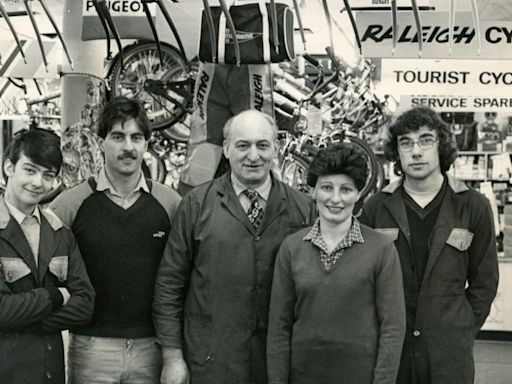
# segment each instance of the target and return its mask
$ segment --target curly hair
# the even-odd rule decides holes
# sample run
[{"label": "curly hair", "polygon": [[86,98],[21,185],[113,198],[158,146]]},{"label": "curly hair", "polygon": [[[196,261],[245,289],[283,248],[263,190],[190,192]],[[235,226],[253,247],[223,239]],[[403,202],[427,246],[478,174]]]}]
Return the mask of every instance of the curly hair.
[{"label": "curly hair", "polygon": [[314,157],[308,169],[307,178],[307,184],[314,188],[319,176],[337,175],[342,174],[351,178],[354,182],[358,190],[361,191],[366,183],[369,171],[367,159],[364,154],[351,143],[343,143],[331,144],[318,152]]},{"label": "curly hair", "polygon": [[97,133],[100,138],[105,139],[108,134],[111,130],[114,124],[119,122],[122,124],[130,119],[134,119],[140,129],[143,133],[146,140],[150,138],[152,132],[149,121],[143,106],[139,101],[122,96],[118,96],[106,103],[100,115],[98,123],[98,129]]},{"label": "curly hair", "polygon": [[403,173],[398,152],[398,142],[397,137],[406,133],[418,131],[421,127],[425,126],[437,132],[440,167],[442,174],[446,173],[453,163],[457,155],[457,150],[455,138],[448,125],[442,120],[438,114],[431,109],[426,107],[415,107],[401,114],[389,128],[389,137],[384,147],[384,154],[386,159],[395,163],[395,171],[398,175]]}]

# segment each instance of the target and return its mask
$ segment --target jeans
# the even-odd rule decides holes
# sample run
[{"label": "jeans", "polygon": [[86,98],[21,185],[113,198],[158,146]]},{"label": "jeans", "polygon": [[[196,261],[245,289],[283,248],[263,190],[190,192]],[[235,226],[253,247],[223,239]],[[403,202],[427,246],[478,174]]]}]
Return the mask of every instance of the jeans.
[{"label": "jeans", "polygon": [[154,337],[129,339],[88,336],[70,334],[68,358],[68,384],[159,384],[162,365],[161,352],[156,346]]}]

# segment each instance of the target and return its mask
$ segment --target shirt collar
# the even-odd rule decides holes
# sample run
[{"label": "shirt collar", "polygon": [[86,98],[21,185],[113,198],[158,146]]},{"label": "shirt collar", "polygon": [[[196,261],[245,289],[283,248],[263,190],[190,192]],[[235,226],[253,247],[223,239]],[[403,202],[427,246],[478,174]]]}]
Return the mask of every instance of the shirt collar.
[{"label": "shirt collar", "polygon": [[13,217],[20,225],[27,216],[32,216],[36,217],[37,221],[40,223],[41,221],[39,208],[36,206],[34,210],[31,215],[27,215],[16,207],[4,199],[4,200],[9,211],[9,212]]},{"label": "shirt collar", "polygon": [[[364,239],[362,235],[360,226],[359,222],[355,216],[352,216],[352,224],[346,237],[342,239],[334,251],[338,250],[340,248],[346,248],[351,246],[355,242],[363,243]],[[318,216],[311,230],[303,237],[303,241],[310,241],[314,244],[318,246],[322,245],[321,248],[323,248],[324,241],[321,234],[320,223],[320,219]]]},{"label": "shirt collar", "polygon": [[255,190],[264,201],[268,201],[272,185],[272,180],[269,174],[267,178],[263,184],[256,188],[249,188],[244,185],[232,172],[231,174],[231,182],[236,195],[238,196],[247,189],[251,189]]},{"label": "shirt collar", "polygon": [[[106,174],[105,168],[102,168],[98,174],[96,190],[101,191],[109,190],[113,194],[117,194],[115,189]],[[142,172],[140,172],[139,181],[132,192],[137,191],[141,189],[146,192],[150,194],[150,190],[144,177],[142,177]]]}]

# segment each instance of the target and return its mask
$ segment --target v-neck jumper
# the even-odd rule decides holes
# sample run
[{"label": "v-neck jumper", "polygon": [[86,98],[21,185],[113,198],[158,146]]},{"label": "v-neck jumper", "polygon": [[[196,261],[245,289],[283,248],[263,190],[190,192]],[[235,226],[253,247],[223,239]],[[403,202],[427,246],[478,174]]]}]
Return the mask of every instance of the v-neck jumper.
[{"label": "v-neck jumper", "polygon": [[128,209],[124,209],[113,202],[102,192],[96,191],[84,200],[78,211],[72,226],[72,230],[77,240],[96,293],[96,302],[92,324],[73,330],[78,334],[111,337],[147,337],[155,335],[151,317],[151,309],[155,275],[166,243],[166,236],[157,237],[159,233],[168,233],[170,226],[169,216],[153,196],[144,191],[137,201]]},{"label": "v-neck jumper", "polygon": [[397,375],[405,329],[405,307],[399,259],[393,243],[389,238],[361,224],[364,243],[354,242],[344,253],[330,272],[326,273],[320,261],[319,249],[310,242],[303,239],[310,229],[302,230],[286,238],[279,251],[276,261],[270,305],[267,357],[268,361],[269,384],[351,383],[364,384],[394,384]]}]

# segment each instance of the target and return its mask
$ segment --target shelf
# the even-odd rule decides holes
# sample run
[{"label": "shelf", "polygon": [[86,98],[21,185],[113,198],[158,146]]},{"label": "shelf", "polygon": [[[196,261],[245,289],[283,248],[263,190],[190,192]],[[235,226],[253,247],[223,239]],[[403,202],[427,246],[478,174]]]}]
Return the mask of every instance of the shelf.
[{"label": "shelf", "polygon": [[457,152],[458,157],[459,156],[469,156],[488,155],[498,155],[504,153],[508,153],[505,151],[461,151]]}]

